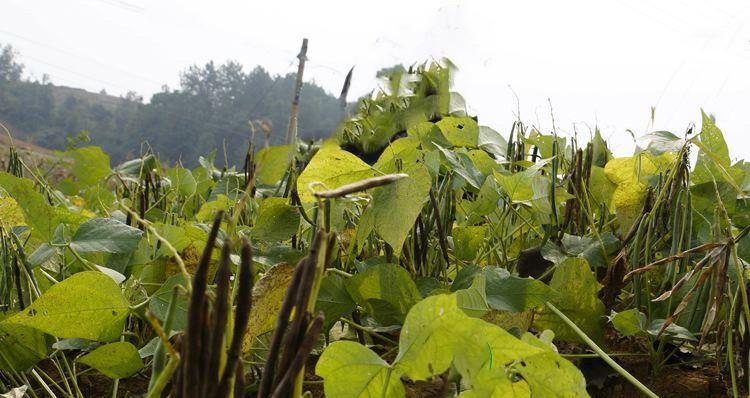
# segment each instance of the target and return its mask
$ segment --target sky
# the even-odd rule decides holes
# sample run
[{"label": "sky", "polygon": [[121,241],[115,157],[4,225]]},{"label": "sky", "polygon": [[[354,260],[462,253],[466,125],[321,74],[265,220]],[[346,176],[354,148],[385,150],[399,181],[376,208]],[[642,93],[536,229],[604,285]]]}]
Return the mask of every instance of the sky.
[{"label": "sky", "polygon": [[[377,69],[399,63],[407,65],[447,56],[459,67],[454,86],[466,99],[470,113],[506,136],[517,116],[546,133],[555,128],[559,134],[588,138],[596,125],[618,155],[632,154],[634,138],[656,130],[667,130],[681,136],[692,122],[700,128],[700,108],[714,115],[727,140],[733,159],[750,157],[750,1],[666,0],[474,1],[361,1],[97,0],[1,0],[0,43],[14,45],[30,76],[41,79],[46,73],[53,83],[121,95],[133,90],[147,99],[165,85],[175,88],[179,85],[179,74],[191,65],[236,60],[248,70],[259,64],[275,75],[296,71],[296,56],[303,37],[310,39],[305,81],[313,81],[337,95],[349,68],[355,66],[350,98],[370,92],[377,86],[374,76]],[[651,107],[656,109],[652,124]]]}]

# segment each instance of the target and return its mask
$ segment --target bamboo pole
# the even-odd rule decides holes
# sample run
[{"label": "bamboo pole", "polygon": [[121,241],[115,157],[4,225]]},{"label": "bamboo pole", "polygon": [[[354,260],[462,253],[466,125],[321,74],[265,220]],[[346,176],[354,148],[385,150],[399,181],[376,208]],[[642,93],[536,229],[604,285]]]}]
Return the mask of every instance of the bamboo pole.
[{"label": "bamboo pole", "polygon": [[293,98],[286,140],[286,144],[290,146],[289,153],[290,160],[294,153],[294,149],[297,136],[297,123],[300,97],[303,80],[303,76],[305,64],[307,57],[308,39],[304,37],[300,52],[297,57],[299,61]]}]

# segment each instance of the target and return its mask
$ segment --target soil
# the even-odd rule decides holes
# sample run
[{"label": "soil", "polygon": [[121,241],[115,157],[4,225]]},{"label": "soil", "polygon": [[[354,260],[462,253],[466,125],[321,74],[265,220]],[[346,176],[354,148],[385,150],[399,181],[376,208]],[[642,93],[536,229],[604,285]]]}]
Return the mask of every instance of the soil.
[{"label": "soil", "polygon": [[[617,357],[618,363],[662,398],[717,398],[731,396],[731,386],[727,376],[721,372],[714,361],[703,362],[699,367],[694,365],[668,364],[654,378],[650,373],[650,362],[648,357],[637,356]],[[588,391],[592,398],[628,398],[644,396],[638,389],[616,373],[598,359],[585,359],[578,362],[590,383]],[[421,382],[403,381],[407,398],[438,398],[454,396],[453,385],[443,377],[438,377],[432,380]],[[106,397],[112,394],[112,380],[102,375],[93,372],[80,375],[78,381],[82,393],[87,397]],[[139,397],[146,393],[148,386],[147,374],[138,374],[128,379],[120,381],[118,397]],[[313,398],[324,398],[322,379],[314,374],[315,365],[319,357],[311,355],[305,367],[305,390],[310,392]],[[607,342],[608,352],[643,352],[644,341],[618,338],[615,333],[607,333]],[[41,369],[56,381],[60,382],[60,376],[51,362],[45,361],[40,364]],[[566,353],[581,352],[581,347],[574,345],[560,345],[559,350]],[[38,385],[34,385],[35,390],[44,395],[43,391]]]},{"label": "soil", "polygon": [[[94,372],[80,374],[78,378],[78,386],[84,397],[112,397],[113,380],[103,375]],[[127,379],[120,380],[118,388],[118,397],[122,398],[133,397],[140,397],[147,393],[149,381],[148,379],[149,371],[145,374],[137,374]],[[40,362],[39,367],[59,385],[64,386],[61,376],[54,365],[50,360]],[[32,378],[30,378],[32,387],[40,396],[44,397],[48,396],[40,385]],[[73,363],[75,356],[68,356],[68,362]],[[55,390],[53,386],[53,392],[60,392]]]},{"label": "soil", "polygon": [[[716,365],[716,361],[705,361],[697,365],[688,365],[675,361],[664,366],[655,377],[651,372],[651,362],[647,356],[632,356],[615,358],[619,364],[661,398],[715,398],[731,396],[731,385],[729,381]],[[629,382],[611,369],[599,359],[599,370],[605,370],[609,375],[605,377],[601,386],[595,386],[589,385],[588,391],[592,398],[621,398],[640,397],[645,395]],[[608,352],[623,352],[642,353],[646,351],[644,346],[647,342],[643,340],[618,337],[617,333],[609,329],[606,334]],[[683,358],[688,360],[693,358]]]}]

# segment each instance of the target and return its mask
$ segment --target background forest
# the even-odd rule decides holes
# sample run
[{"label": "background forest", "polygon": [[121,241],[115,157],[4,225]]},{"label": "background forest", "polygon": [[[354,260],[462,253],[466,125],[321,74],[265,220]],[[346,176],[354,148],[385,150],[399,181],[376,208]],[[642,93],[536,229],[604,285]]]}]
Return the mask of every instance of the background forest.
[{"label": "background forest", "polygon": [[[11,128],[15,137],[51,149],[63,149],[81,140],[90,140],[90,145],[102,146],[116,163],[138,155],[138,150],[146,139],[160,157],[169,161],[181,160],[187,165],[195,165],[199,155],[216,149],[217,164],[241,164],[250,134],[249,121],[263,119],[271,123],[270,145],[279,145],[283,143],[289,116],[295,75],[272,76],[260,65],[248,72],[238,63],[230,61],[217,66],[212,60],[203,66],[191,66],[182,73],[179,88],[173,89],[165,86],[147,102],[135,93],[120,97],[54,85],[44,78],[40,81],[26,77],[17,54],[10,45],[0,46],[0,121]],[[299,136],[303,139],[328,137],[342,117],[338,99],[313,83],[304,83],[299,118]],[[256,143],[262,143],[263,133],[256,135]]]}]

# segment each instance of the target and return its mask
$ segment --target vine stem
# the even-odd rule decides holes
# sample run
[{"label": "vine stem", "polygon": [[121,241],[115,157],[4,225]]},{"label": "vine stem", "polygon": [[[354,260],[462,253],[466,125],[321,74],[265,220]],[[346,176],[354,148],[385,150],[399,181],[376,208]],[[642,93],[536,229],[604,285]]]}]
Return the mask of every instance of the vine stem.
[{"label": "vine stem", "polygon": [[398,346],[397,342],[382,335],[364,326],[358,324],[346,318],[342,317],[338,319],[345,323],[354,328],[362,331],[387,342]]},{"label": "vine stem", "polygon": [[606,353],[590,338],[573,322],[550,302],[546,302],[545,305],[553,312],[581,338],[585,343],[609,365],[622,376],[647,396],[654,398],[659,398],[658,396],[618,364]]},{"label": "vine stem", "polygon": [[389,380],[391,376],[392,371],[392,367],[390,366],[386,369],[386,374],[382,391],[380,398],[385,398],[387,395],[388,388],[389,384]]},{"label": "vine stem", "polygon": [[438,206],[439,204],[436,197],[434,190],[430,187],[429,195],[434,214],[437,232],[438,233],[439,243],[443,257],[446,262],[446,267],[450,267],[450,262],[447,247],[447,241],[443,227],[442,221],[439,210]]},{"label": "vine stem", "polygon": [[190,292],[192,292],[192,282],[190,274],[187,270],[186,266],[180,254],[172,244],[165,238],[159,234],[149,221],[143,219],[131,209],[122,203],[120,203],[120,207],[133,217],[136,221],[144,226],[157,240],[161,242],[174,257],[177,264],[184,278],[185,288]]}]

